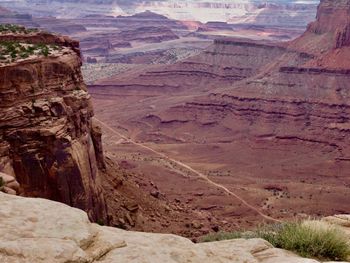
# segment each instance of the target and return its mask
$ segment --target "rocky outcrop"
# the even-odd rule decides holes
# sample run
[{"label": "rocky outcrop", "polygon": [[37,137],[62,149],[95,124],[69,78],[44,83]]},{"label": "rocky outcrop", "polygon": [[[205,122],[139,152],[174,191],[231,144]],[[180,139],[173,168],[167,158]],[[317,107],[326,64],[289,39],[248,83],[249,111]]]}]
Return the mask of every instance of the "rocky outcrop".
[{"label": "rocky outcrop", "polygon": [[[128,232],[123,230],[91,224],[83,211],[71,208],[63,204],[41,199],[33,199],[16,197],[0,193],[0,232],[0,262],[7,263],[48,262],[52,263],[67,262],[76,263],[99,262],[103,263],[112,262],[169,262],[186,263],[184,262],[204,263],[218,262],[227,263],[235,262],[240,263],[317,263],[318,261],[310,259],[303,259],[290,252],[274,248],[267,242],[261,239],[246,240],[242,239],[201,244],[194,244],[190,240],[173,235],[152,234],[133,232]],[[326,219],[330,222],[341,225],[345,231],[349,229],[350,217],[345,215]]]},{"label": "rocky outcrop", "polygon": [[0,35],[0,40],[9,40],[24,43],[33,43],[45,45],[57,45],[56,51],[46,56],[32,56],[0,66],[0,171],[14,176],[20,184],[22,195],[43,197],[63,202],[70,205],[87,211],[91,219],[104,221],[106,217],[106,210],[100,182],[98,168],[104,168],[101,144],[101,135],[98,129],[92,125],[93,108],[80,71],[81,60],[77,42],[65,38],[39,32],[26,35],[17,34],[7,35]]},{"label": "rocky outcrop", "polygon": [[0,191],[8,194],[17,195],[20,189],[20,185],[19,184],[14,177],[0,172]]},{"label": "rocky outcrop", "polygon": [[317,16],[317,20],[309,25],[308,31],[318,34],[331,34],[333,38],[333,45],[336,49],[350,44],[350,23],[349,19],[350,5],[350,1],[346,0],[336,0],[338,1],[330,0],[321,0],[321,3],[318,8]]},{"label": "rocky outcrop", "polygon": [[114,79],[106,79],[98,84],[112,86],[119,90],[124,87],[130,90],[141,90],[166,92],[170,91],[199,90],[207,90],[217,87],[225,87],[235,82],[252,76],[258,73],[267,63],[286,52],[286,48],[267,42],[254,42],[249,40],[231,39],[224,38],[215,40],[214,44],[198,55],[181,61],[172,65],[160,66],[156,68],[152,68],[136,76],[132,75],[125,80],[125,78],[117,81]]}]

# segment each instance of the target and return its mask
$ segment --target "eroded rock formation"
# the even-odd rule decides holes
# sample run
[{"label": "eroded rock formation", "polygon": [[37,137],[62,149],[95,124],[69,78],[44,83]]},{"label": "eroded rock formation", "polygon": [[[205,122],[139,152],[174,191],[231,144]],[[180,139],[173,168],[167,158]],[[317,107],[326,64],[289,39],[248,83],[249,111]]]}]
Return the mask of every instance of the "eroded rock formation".
[{"label": "eroded rock formation", "polygon": [[17,195],[20,189],[20,185],[19,184],[14,177],[0,172],[0,191],[5,193],[13,195]]},{"label": "eroded rock formation", "polygon": [[[321,1],[316,20],[305,33],[294,41],[281,43],[226,38],[216,40],[212,46],[198,55],[168,66],[150,67],[142,71],[134,71],[97,82],[90,89],[96,99],[96,106],[99,118],[111,124],[115,121],[137,141],[146,143],[208,175],[212,180],[240,193],[260,209],[278,218],[293,218],[297,215],[307,214],[317,216],[344,213],[349,210],[350,161],[349,134],[350,129],[349,112],[350,50],[345,41],[338,42],[335,31],[344,32],[349,20],[348,8],[350,1]],[[240,210],[239,204],[229,203],[220,210],[211,212],[218,217],[241,225],[241,217],[248,218],[249,212]],[[289,196],[276,199],[264,190],[265,185],[278,184],[288,188]],[[133,93],[142,95],[148,99],[128,98],[131,102],[116,97]],[[162,186],[162,191],[169,195],[176,192],[166,181]],[[150,173],[153,180],[161,180],[163,175],[156,178]],[[193,194],[188,190],[187,194],[193,198]],[[204,204],[211,202],[208,196]],[[116,109],[119,104],[123,111]],[[258,224],[259,218],[252,224]]]},{"label": "eroded rock formation", "polygon": [[[236,135],[246,127],[252,136],[265,136],[307,141],[318,141],[335,147],[342,151],[342,144],[345,139],[349,124],[346,115],[348,111],[350,55],[348,43],[350,38],[348,31],[350,0],[328,1],[321,1],[316,20],[300,38],[288,43],[278,43],[233,39],[217,39],[210,48],[196,56],[179,63],[156,70],[152,69],[131,79],[124,79],[117,85],[136,89],[149,90],[157,89],[174,91],[195,90],[196,95],[209,90],[210,95],[186,101],[173,107],[170,101],[168,110],[154,111],[146,117],[153,123],[157,121],[160,125],[178,121],[178,127],[184,122],[200,123],[204,124],[214,121],[217,129],[223,130],[222,137]],[[104,80],[101,84],[112,86],[116,79]],[[285,129],[289,123],[294,123],[290,129]]]},{"label": "eroded rock formation", "polygon": [[0,41],[12,41],[26,45],[30,43],[50,46],[54,45],[57,50],[47,56],[41,55],[32,55],[27,58],[21,58],[8,63],[1,63],[0,69],[0,171],[14,176],[20,184],[22,195],[43,197],[63,202],[70,205],[87,211],[91,219],[104,221],[106,217],[106,209],[101,187],[98,168],[104,168],[101,144],[101,135],[97,128],[92,125],[93,108],[80,71],[81,61],[78,43],[67,38],[52,35],[45,33],[38,32],[25,35],[9,33],[0,35]]},{"label": "eroded rock formation", "polygon": [[349,1],[345,0],[341,1],[326,0],[322,0],[320,5],[318,9],[317,21],[309,25],[308,31],[318,34],[330,34],[333,39],[333,44],[334,48],[339,48],[350,44],[350,23],[349,18],[350,6]]}]

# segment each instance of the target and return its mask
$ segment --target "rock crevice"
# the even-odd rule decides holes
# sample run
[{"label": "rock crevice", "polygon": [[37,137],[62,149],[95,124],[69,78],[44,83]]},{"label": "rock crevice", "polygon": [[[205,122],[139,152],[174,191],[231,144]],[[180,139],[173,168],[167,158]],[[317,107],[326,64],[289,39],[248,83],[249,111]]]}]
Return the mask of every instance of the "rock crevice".
[{"label": "rock crevice", "polygon": [[[63,204],[41,199],[16,197],[0,193],[0,226],[0,257],[0,261],[6,263],[48,262],[55,263],[67,262],[76,263],[98,262],[102,263],[123,262],[183,263],[187,262],[202,263],[220,262],[225,263],[277,263],[281,262],[296,263],[318,263],[316,260],[301,258],[290,252],[275,248],[265,240],[259,239],[240,239],[210,243],[194,244],[188,239],[173,235],[140,233],[105,227],[90,223],[87,216],[83,211],[69,207]],[[349,233],[350,217],[346,215],[332,216],[323,220],[330,224],[338,225],[344,232]]]}]

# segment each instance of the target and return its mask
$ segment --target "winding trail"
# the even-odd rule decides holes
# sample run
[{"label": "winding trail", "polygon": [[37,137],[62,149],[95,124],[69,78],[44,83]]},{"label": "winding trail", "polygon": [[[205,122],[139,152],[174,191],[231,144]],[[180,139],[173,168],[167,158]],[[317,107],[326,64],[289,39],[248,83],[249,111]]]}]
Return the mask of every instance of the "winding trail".
[{"label": "winding trail", "polygon": [[218,188],[222,190],[229,195],[234,197],[240,201],[244,205],[248,208],[254,211],[266,220],[276,222],[281,222],[281,221],[270,216],[265,214],[256,207],[250,204],[240,196],[230,190],[226,187],[213,181],[206,175],[194,169],[188,165],[182,162],[172,158],[168,156],[163,153],[156,150],[141,143],[136,142],[122,134],[116,130],[100,120],[95,117],[93,118],[104,127],[111,131],[113,133],[119,136],[125,140],[125,141],[130,143],[138,147],[143,148],[171,162],[175,163],[180,166],[190,171],[198,176],[198,178],[202,179],[209,184]]}]

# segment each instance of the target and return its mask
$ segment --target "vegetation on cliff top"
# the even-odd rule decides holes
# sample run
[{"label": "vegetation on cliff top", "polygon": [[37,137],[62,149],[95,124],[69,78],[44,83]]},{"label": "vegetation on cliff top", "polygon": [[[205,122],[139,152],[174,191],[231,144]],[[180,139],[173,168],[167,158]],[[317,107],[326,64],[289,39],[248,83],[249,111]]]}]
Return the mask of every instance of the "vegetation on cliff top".
[{"label": "vegetation on cliff top", "polygon": [[38,32],[38,29],[32,28],[34,29],[28,29],[22,26],[17,25],[13,24],[0,24],[0,33],[21,33],[28,34],[34,32]]},{"label": "vegetation on cliff top", "polygon": [[53,51],[61,49],[59,47],[55,45],[37,44],[31,44],[23,43],[12,41],[0,41],[0,63],[8,63],[13,62],[19,59],[23,59],[27,58],[31,56],[44,56],[46,57],[50,55]]},{"label": "vegetation on cliff top", "polygon": [[323,260],[337,260],[341,261],[346,260],[350,257],[350,245],[347,236],[341,232],[341,230],[335,227],[319,221],[307,221],[303,222],[286,223],[264,226],[259,228],[255,231],[245,232],[221,232],[207,235],[201,238],[200,242],[208,242],[241,238],[249,239],[250,238],[262,238],[266,240],[276,247],[292,251],[304,257],[315,258]]}]

